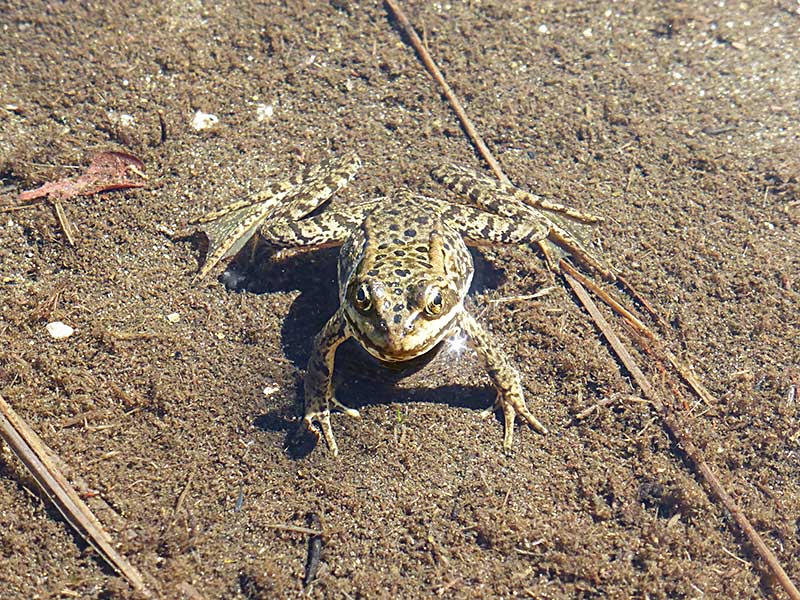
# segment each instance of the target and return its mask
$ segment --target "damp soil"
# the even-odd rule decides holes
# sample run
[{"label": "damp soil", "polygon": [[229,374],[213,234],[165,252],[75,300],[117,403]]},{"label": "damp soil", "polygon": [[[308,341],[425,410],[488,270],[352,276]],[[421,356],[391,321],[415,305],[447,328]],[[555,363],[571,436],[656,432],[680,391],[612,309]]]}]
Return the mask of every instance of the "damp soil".
[{"label": "damp soil", "polygon": [[[519,368],[530,407],[551,430],[545,437],[518,423],[513,457],[503,455],[501,417],[479,417],[494,398],[488,379],[471,355],[435,359],[401,381],[384,379],[352,343],[339,349],[339,399],[361,410],[361,418],[333,417],[340,457],[297,433],[304,370],[313,337],[336,308],[335,250],[236,261],[234,278],[190,285],[204,258],[202,238],[175,239],[172,233],[203,213],[244,197],[331,155],[357,151],[365,165],[351,186],[332,200],[339,206],[390,194],[401,185],[437,197],[449,197],[427,174],[442,161],[485,168],[381,2],[295,2],[284,3],[168,2],[89,3],[5,2],[0,17],[0,191],[5,205],[21,191],[78,172],[98,150],[123,149],[143,159],[148,187],[72,199],[64,207],[78,234],[76,247],[68,246],[47,204],[0,215],[0,393],[59,455],[124,554],[148,575],[161,598],[331,597],[740,598],[782,597],[780,591],[719,503],[715,500],[558,275],[550,274],[536,248],[487,247],[474,252],[479,270],[469,307]],[[408,4],[408,13],[486,140],[516,185],[605,217],[591,245],[649,300],[666,323],[660,335],[715,396],[704,404],[637,353],[647,374],[673,401],[677,418],[794,580],[800,579],[799,346],[800,14],[792,1],[690,4],[480,1]],[[0,452],[0,598],[123,598],[136,596],[62,520],[6,446]],[[324,530],[318,575],[303,587],[309,536],[274,526],[307,527],[314,512]],[[68,339],[52,340],[44,325],[60,320],[76,330]],[[219,117],[215,128],[198,131],[190,125],[198,110]]]}]

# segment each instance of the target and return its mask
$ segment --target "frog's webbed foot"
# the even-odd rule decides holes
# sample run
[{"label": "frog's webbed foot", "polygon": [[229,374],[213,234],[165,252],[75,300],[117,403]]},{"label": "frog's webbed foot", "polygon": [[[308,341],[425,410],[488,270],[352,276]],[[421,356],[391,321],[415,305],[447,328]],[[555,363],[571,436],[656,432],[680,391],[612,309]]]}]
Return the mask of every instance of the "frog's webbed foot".
[{"label": "frog's webbed foot", "polygon": [[[304,422],[308,430],[314,434],[319,438],[320,436],[324,438],[327,446],[335,458],[338,454],[338,447],[332,429],[330,419],[330,411],[326,409],[324,411],[312,413],[307,413],[304,418]],[[315,423],[319,423],[319,428]]]},{"label": "frog's webbed foot", "polygon": [[519,416],[538,432],[542,434],[548,433],[547,428],[531,413],[526,404],[518,370],[513,367],[504,353],[500,351],[492,338],[475,320],[472,316],[465,312],[461,315],[459,323],[487,369],[497,393],[494,405],[480,414],[484,417],[489,416],[498,408],[503,411],[504,419],[504,430],[503,447],[506,452],[510,452],[513,444],[513,431],[515,419]]},{"label": "frog's webbed foot", "polygon": [[547,434],[548,430],[529,410],[521,394],[498,391],[495,403],[490,407],[481,412],[481,417],[486,418],[492,416],[497,409],[503,410],[504,424],[504,430],[503,447],[506,453],[512,452],[514,424],[516,417],[519,416],[530,425],[533,429],[542,434]]},{"label": "frog's webbed foot", "polygon": [[[330,415],[330,411],[328,408],[319,411],[307,412],[303,420],[307,429],[318,437],[322,436],[334,457],[338,455],[338,446],[335,440],[331,424]],[[338,401],[335,397],[331,397],[326,404],[328,405],[332,404],[340,408],[347,415],[354,418],[360,417],[359,411],[348,407]],[[315,423],[319,423],[319,428]]]}]

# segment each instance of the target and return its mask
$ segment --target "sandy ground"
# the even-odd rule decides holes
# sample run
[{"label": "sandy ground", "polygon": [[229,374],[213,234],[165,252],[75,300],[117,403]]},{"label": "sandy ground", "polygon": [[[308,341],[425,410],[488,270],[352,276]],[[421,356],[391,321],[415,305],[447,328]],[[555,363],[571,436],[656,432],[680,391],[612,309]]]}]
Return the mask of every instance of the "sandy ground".
[{"label": "sandy ground", "polygon": [[[47,205],[0,215],[0,392],[89,487],[92,505],[128,557],[152,578],[160,596],[217,598],[328,597],[743,598],[782,597],[758,559],[706,489],[575,300],[532,248],[490,248],[476,253],[479,271],[470,307],[520,368],[530,407],[552,430],[546,437],[518,425],[515,456],[501,452],[502,422],[478,416],[494,398],[488,380],[472,359],[437,361],[393,387],[380,382],[352,344],[340,349],[339,398],[361,409],[362,419],[334,418],[341,455],[293,443],[310,340],[336,308],[334,249],[243,269],[245,291],[231,291],[214,278],[197,288],[189,285],[204,257],[200,240],[173,240],[169,234],[187,221],[333,154],[357,150],[366,165],[352,186],[333,200],[340,205],[385,195],[403,184],[428,195],[448,195],[427,176],[431,166],[447,161],[484,169],[440,95],[380,3],[336,2],[239,3],[162,2],[84,3],[3,2],[0,6],[0,192],[6,204],[20,191],[77,172],[98,149],[126,149],[145,160],[148,188],[73,199],[65,207],[78,232],[78,246],[68,247]],[[717,401],[707,406],[685,393],[679,419],[795,581],[800,580],[799,338],[800,14],[791,0],[749,3],[539,3],[478,1],[408,4],[409,15],[514,183],[603,216],[608,222],[594,232],[594,249],[626,274],[670,325],[663,334],[673,352],[692,364]],[[45,501],[6,447],[0,453],[0,598],[129,597],[131,593]],[[307,536],[270,526],[306,525],[309,512],[318,513],[326,533],[318,578],[303,589]],[[214,131],[196,131],[189,124],[198,109],[220,117]],[[44,325],[59,319],[77,331],[67,340],[51,340]],[[613,395],[615,401],[580,422],[576,413]],[[513,300],[554,284],[554,290],[536,299]]]}]

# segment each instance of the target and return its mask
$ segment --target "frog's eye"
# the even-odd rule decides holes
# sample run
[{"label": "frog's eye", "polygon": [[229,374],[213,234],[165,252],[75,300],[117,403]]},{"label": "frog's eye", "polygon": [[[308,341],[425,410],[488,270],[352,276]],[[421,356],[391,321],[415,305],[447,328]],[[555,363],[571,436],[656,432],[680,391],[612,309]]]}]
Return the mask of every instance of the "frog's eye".
[{"label": "frog's eye", "polygon": [[443,304],[443,300],[440,288],[434,286],[429,289],[426,295],[425,312],[428,316],[437,316],[442,310]]},{"label": "frog's eye", "polygon": [[372,305],[372,301],[370,289],[366,283],[362,283],[357,289],[354,296],[354,302],[357,309],[362,312],[366,312],[369,311]]}]

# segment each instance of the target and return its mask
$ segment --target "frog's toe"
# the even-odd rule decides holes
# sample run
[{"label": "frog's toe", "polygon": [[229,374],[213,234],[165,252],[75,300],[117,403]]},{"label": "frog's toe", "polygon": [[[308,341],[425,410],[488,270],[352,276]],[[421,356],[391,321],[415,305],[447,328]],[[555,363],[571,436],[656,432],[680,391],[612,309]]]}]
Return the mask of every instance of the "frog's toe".
[{"label": "frog's toe", "polygon": [[504,429],[503,448],[506,453],[512,452],[513,440],[514,425],[516,414],[516,412],[513,406],[509,403],[500,403],[503,410],[504,418]]},{"label": "frog's toe", "polygon": [[517,403],[511,400],[505,399],[499,394],[495,405],[499,404],[503,411],[504,417],[504,434],[503,447],[507,452],[511,450],[513,442],[513,429],[515,420],[518,416],[539,433],[544,434],[548,433],[547,429],[530,411],[521,397]]},{"label": "frog's toe", "polygon": [[[321,433],[334,457],[338,456],[338,446],[335,440],[332,429],[330,419],[330,413],[328,409],[321,412],[306,414],[304,420],[308,429],[319,437]],[[320,423],[318,428],[314,422]]]},{"label": "frog's toe", "polygon": [[360,418],[360,413],[358,410],[348,407],[339,401],[335,397],[331,397],[330,402],[339,408],[347,415],[354,418]]},{"label": "frog's toe", "polygon": [[548,429],[525,407],[521,410],[519,410],[519,416],[523,418],[531,427],[539,433],[544,435],[548,433]]}]

